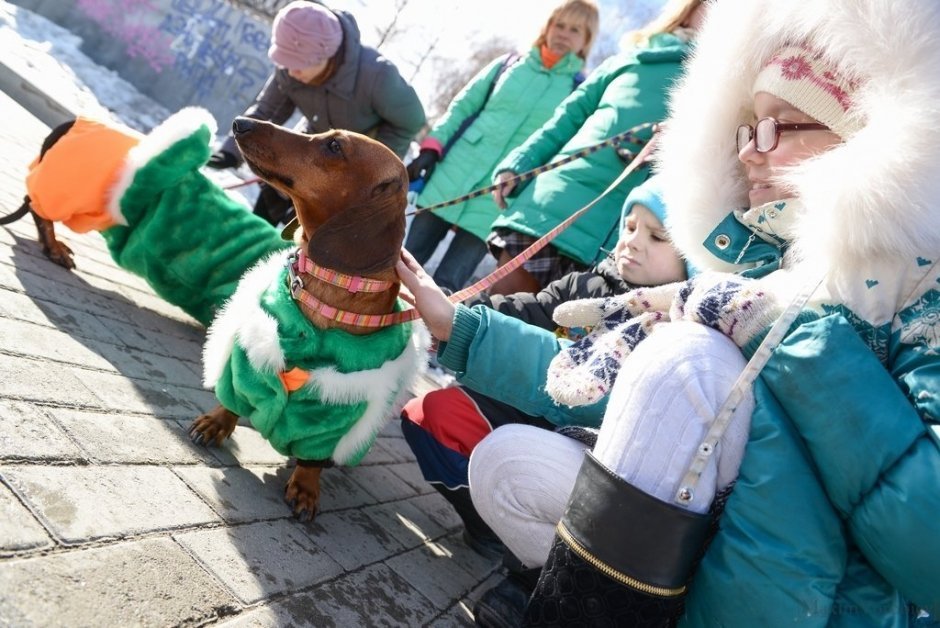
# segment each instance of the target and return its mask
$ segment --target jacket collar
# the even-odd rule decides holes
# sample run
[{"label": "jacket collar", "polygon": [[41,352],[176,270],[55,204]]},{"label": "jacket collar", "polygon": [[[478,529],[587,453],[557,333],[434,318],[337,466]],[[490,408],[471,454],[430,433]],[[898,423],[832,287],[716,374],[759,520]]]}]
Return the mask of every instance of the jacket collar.
[{"label": "jacket collar", "polygon": [[781,241],[777,245],[763,238],[749,226],[741,222],[739,212],[730,212],[708,236],[703,243],[704,247],[717,258],[724,262],[745,268],[740,274],[752,277],[761,277],[781,267],[787,243]]}]

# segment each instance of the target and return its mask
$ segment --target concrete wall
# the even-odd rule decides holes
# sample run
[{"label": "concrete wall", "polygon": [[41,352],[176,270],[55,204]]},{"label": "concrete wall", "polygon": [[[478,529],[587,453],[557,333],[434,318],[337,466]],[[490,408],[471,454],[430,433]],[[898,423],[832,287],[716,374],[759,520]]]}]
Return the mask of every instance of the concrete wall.
[{"label": "concrete wall", "polygon": [[266,55],[270,37],[270,17],[289,0],[241,0],[238,4],[221,0],[11,0],[12,2],[47,18],[81,37],[83,41],[82,51],[95,62],[113,70],[143,93],[174,111],[188,105],[204,106],[216,116],[221,132],[249,105],[273,68]]}]

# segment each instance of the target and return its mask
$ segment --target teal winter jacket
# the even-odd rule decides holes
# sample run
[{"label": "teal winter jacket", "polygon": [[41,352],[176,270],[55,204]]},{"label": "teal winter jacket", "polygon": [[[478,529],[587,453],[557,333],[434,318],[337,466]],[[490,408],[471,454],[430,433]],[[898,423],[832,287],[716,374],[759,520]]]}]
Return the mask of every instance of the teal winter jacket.
[{"label": "teal winter jacket", "polygon": [[[573,408],[558,405],[544,390],[548,366],[556,354],[570,342],[549,331],[481,305],[470,308],[458,304],[455,314],[453,328],[449,341],[439,343],[438,354],[440,363],[455,372],[459,383],[509,404],[530,415],[543,417],[558,426],[572,425],[599,426],[606,406],[606,398],[592,405]],[[525,366],[507,368],[507,363]]]},{"label": "teal winter jacket", "polygon": [[[521,173],[569,155],[642,123],[662,121],[666,114],[666,93],[678,74],[688,49],[687,44],[669,33],[653,36],[648,47],[634,49],[606,60],[556,109],[552,118],[497,165],[494,174],[504,171]],[[517,187],[506,211],[495,220],[492,227],[505,227],[533,237],[540,237],[599,195],[623,170],[624,164],[613,148],[607,148],[541,175],[526,184]],[[552,242],[560,252],[586,265],[591,265],[604,256],[602,249],[612,250],[619,235],[618,225],[623,202],[631,189],[644,180],[646,173],[640,171],[632,174],[611,193]],[[648,130],[640,136],[650,136]]]},{"label": "teal winter jacket", "polygon": [[[915,608],[927,609],[935,618],[940,612],[940,422],[940,260],[916,256],[901,261],[871,260],[845,279],[824,282],[774,353],[755,384],[755,406],[747,448],[739,476],[720,522],[721,529],[708,549],[691,586],[682,626],[752,626],[756,624],[814,626],[911,626]],[[738,255],[748,241],[731,235],[726,255]],[[725,221],[713,233],[731,233]],[[756,351],[757,338],[744,352]],[[746,252],[758,254],[753,244]]]},{"label": "teal winter jacket", "polygon": [[[693,578],[680,626],[694,628],[772,626],[844,627],[911,626],[918,608],[940,616],[940,420],[940,264],[918,256],[903,267],[872,268],[867,282],[838,289],[864,295],[855,313],[824,287],[797,319],[754,384],[756,405],[740,473],[720,521],[720,526]],[[439,362],[456,371],[459,382],[559,425],[599,426],[608,400],[575,409],[555,404],[544,389],[548,363],[568,341],[487,308],[457,306],[451,339],[439,347]],[[743,349],[750,357],[760,337]],[[527,368],[506,368],[510,362]],[[884,320],[875,326],[865,320]]]},{"label": "teal winter jacket", "polygon": [[[502,55],[478,73],[453,100],[446,113],[430,132],[428,139],[445,146],[454,139],[463,121],[478,112],[478,116],[452,144],[438,165],[418,199],[417,204],[425,207],[452,199],[490,184],[494,167],[509,151],[523,142],[551,116],[556,107],[575,88],[575,78],[583,66],[583,61],[573,53],[568,53],[551,68],[546,68],[541,59],[539,48],[534,46],[524,57],[509,66],[496,78],[507,57]],[[484,240],[499,211],[489,194],[434,212],[442,218]],[[486,96],[492,86],[492,92],[487,101]]]}]

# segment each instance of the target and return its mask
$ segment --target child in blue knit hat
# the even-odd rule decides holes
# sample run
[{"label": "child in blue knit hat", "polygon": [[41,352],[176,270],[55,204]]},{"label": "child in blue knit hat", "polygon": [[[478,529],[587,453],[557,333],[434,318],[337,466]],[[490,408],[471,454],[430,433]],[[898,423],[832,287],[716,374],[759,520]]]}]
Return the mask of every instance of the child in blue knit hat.
[{"label": "child in blue knit hat", "polygon": [[[544,370],[548,363],[540,365],[525,348],[536,331],[546,331],[541,336],[546,345],[567,346],[567,340],[582,337],[586,331],[581,328],[560,327],[552,318],[558,306],[578,300],[611,297],[638,288],[682,281],[687,278],[687,267],[668,237],[664,225],[666,214],[659,177],[653,177],[632,190],[624,202],[620,223],[621,233],[613,252],[590,270],[572,272],[552,282],[538,293],[523,292],[507,295],[480,295],[460,306],[461,310],[486,318],[490,325],[503,329],[505,343],[517,347],[518,361],[527,364],[526,370]],[[464,523],[464,540],[480,554],[493,555],[501,551],[502,543],[476,510],[470,496],[468,469],[470,455],[480,441],[496,428],[517,424],[542,428],[549,431],[566,424],[596,425],[596,421],[584,422],[576,416],[568,416],[553,403],[551,409],[532,406],[518,408],[490,395],[487,387],[465,386],[461,384],[428,392],[407,402],[401,415],[402,432],[415,457],[424,478],[451,503]],[[481,606],[492,605],[499,599],[519,600],[519,614],[534,584],[533,574],[511,567],[508,577],[484,595]],[[519,477],[519,489],[525,493],[553,493],[555,478],[545,478],[546,486],[530,483],[531,478]],[[438,294],[440,306],[454,308],[442,294]],[[502,320],[502,314],[515,320]]]},{"label": "child in blue knit hat", "polygon": [[621,233],[614,251],[614,259],[618,272],[627,283],[636,286],[655,286],[690,278],[690,269],[673,246],[668,236],[665,225],[666,209],[662,199],[661,181],[654,176],[632,190],[625,200],[621,216]]}]

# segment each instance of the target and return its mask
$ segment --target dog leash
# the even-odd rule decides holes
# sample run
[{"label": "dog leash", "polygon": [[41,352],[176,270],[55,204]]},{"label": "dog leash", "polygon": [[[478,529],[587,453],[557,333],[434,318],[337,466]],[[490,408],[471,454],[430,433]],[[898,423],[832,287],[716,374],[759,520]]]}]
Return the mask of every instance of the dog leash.
[{"label": "dog leash", "polygon": [[[532,244],[506,264],[472,285],[449,296],[448,300],[452,303],[458,303],[468,299],[488,288],[518,268],[605,197],[643,163],[654,148],[655,142],[650,140],[624,169],[622,173],[599,195]],[[288,286],[293,298],[331,321],[359,327],[378,328],[412,321],[421,317],[416,307],[387,314],[378,315],[362,314],[343,310],[327,304],[316,298],[305,289],[299,274],[300,270],[299,263],[301,251],[297,251],[288,257],[286,264],[288,271]],[[333,285],[351,284],[357,280],[364,281],[377,281],[345,275],[329,269]]]},{"label": "dog leash", "polygon": [[259,177],[253,177],[240,181],[236,183],[221,186],[223,190],[231,190],[257,183],[261,183],[263,180]]},{"label": "dog leash", "polygon": [[406,212],[406,216],[412,216],[421,213],[455,205],[490,193],[509,183],[516,183],[529,180],[539,175],[599,151],[604,148],[624,142],[628,142],[643,147],[648,143],[636,135],[639,131],[654,127],[656,123],[648,122],[633,127],[623,132],[606,139],[599,143],[579,150],[561,159],[514,176],[501,183],[478,189],[453,199],[425,207],[419,207],[411,212]]}]

